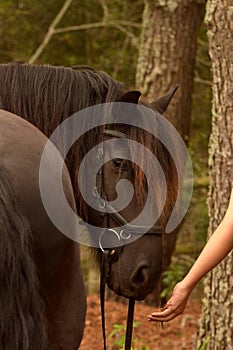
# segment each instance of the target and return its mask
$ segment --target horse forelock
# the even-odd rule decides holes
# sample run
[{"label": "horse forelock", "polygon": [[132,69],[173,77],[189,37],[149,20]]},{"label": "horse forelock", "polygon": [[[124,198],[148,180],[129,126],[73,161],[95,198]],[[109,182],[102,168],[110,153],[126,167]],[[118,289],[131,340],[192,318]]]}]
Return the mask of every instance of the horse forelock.
[{"label": "horse forelock", "polygon": [[[159,223],[164,227],[168,220],[175,203],[177,196],[178,185],[177,180],[177,172],[176,165],[173,160],[171,155],[166,147],[154,136],[143,129],[132,127],[130,130],[130,138],[135,140],[141,144],[153,154],[161,167],[165,180],[166,184],[165,184],[167,192],[164,207],[161,206],[164,200],[164,189],[161,185],[161,178],[159,173],[154,173],[154,165],[147,157],[143,149],[144,148],[137,149],[137,154],[131,155],[140,161],[141,166],[139,168],[134,162],[132,165],[134,173],[133,180],[134,187],[139,206],[142,206],[149,189],[152,194],[151,210],[157,210],[161,209],[162,213],[159,219]],[[157,130],[153,133],[156,134]]]},{"label": "horse forelock", "polygon": [[[126,132],[124,125],[114,124],[110,126],[112,129],[127,133],[127,138],[136,141],[152,152],[160,165],[165,178],[167,194],[166,193],[165,203],[158,223],[165,227],[175,203],[177,196],[178,185],[177,180],[177,171],[176,166],[169,152],[163,144],[155,137],[143,129],[132,126],[130,126]],[[131,163],[133,176],[129,180],[132,182],[138,207],[143,208],[148,192],[148,185],[152,194],[151,211],[160,209],[164,200],[164,189],[161,185],[161,179],[158,173],[155,174],[153,165],[147,157],[142,148],[135,150],[133,147],[130,151],[132,159],[140,160],[140,167],[134,162]],[[100,136],[105,126],[94,129],[83,138],[83,142],[79,143],[80,150],[79,155],[80,155],[79,162],[81,162],[86,153],[101,140]],[[89,210],[79,191],[79,186],[76,184],[78,191],[76,194],[79,201],[80,209],[80,214],[85,220],[89,221],[88,210]],[[83,183],[83,188],[85,188],[85,182],[88,181],[88,172],[86,177],[82,179]],[[78,178],[78,165],[76,168],[75,182]],[[90,165],[90,171],[92,171],[92,167]],[[119,173],[119,180],[121,176]]]}]

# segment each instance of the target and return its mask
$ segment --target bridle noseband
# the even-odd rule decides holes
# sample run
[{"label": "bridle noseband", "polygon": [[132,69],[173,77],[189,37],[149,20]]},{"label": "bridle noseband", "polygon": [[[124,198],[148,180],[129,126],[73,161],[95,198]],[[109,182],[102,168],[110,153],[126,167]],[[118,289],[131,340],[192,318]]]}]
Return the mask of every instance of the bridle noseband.
[{"label": "bridle noseband", "polygon": [[[106,343],[105,320],[104,304],[105,300],[105,289],[109,271],[109,265],[112,259],[118,259],[124,246],[130,238],[136,235],[139,237],[143,235],[156,235],[163,236],[164,231],[162,227],[158,225],[154,225],[153,227],[147,226],[133,225],[129,224],[121,214],[114,210],[114,208],[109,204],[107,195],[105,192],[102,166],[101,166],[97,175],[97,184],[92,193],[99,206],[104,222],[105,229],[102,232],[99,237],[99,247],[102,252],[100,288],[100,297],[102,321],[102,327],[104,346],[104,350],[107,349]],[[129,299],[126,334],[125,345],[125,350],[131,350],[134,311],[135,299]],[[101,142],[98,144],[102,146],[98,150],[97,158],[101,161],[104,156],[104,152],[103,143],[105,135],[116,138],[127,138],[126,134],[116,130],[108,129],[104,129],[101,135]],[[117,244],[116,248],[105,248],[103,244],[104,235],[112,235],[117,240]],[[109,228],[109,221],[110,217],[114,223],[124,228],[118,232],[117,228]],[[107,208],[111,210],[106,211]]]}]

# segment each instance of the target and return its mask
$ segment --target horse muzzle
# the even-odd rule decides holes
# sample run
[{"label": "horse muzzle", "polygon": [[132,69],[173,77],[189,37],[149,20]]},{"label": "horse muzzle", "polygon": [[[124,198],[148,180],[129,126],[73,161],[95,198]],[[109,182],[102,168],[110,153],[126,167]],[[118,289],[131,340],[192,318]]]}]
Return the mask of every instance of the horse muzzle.
[{"label": "horse muzzle", "polygon": [[157,271],[152,270],[147,262],[143,260],[134,265],[130,272],[124,267],[120,266],[120,262],[117,262],[111,265],[107,282],[109,288],[119,295],[128,298],[132,298],[136,300],[143,300],[149,294],[153,291],[154,287],[158,280],[161,273],[160,267]]}]

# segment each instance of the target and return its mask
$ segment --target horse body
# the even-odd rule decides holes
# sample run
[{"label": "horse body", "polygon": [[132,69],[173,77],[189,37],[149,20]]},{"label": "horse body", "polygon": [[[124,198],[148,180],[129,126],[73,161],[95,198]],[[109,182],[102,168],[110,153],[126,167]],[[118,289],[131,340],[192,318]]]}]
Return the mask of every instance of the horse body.
[{"label": "horse body", "polygon": [[[4,340],[2,348],[11,350],[16,349],[45,350],[46,332],[49,339],[48,349],[64,349],[76,350],[81,341],[84,327],[85,311],[85,293],[80,263],[79,245],[60,233],[48,218],[41,200],[39,186],[39,170],[40,160],[47,138],[35,127],[23,119],[5,111],[0,112],[0,150],[1,154],[0,163],[1,172],[6,173],[9,184],[15,198],[15,204],[25,225],[31,232],[25,244],[31,245],[31,264],[29,273],[26,277],[28,287],[27,292],[23,290],[22,285],[19,285],[17,290],[12,291],[8,298],[16,299],[17,306],[25,299],[25,304],[35,303],[38,310],[38,316],[31,306],[30,313],[22,303],[21,313],[23,314],[20,326],[20,317],[14,334],[10,335],[10,327],[2,330],[6,333],[0,337],[0,342]],[[67,169],[64,167],[63,185],[67,199],[72,209],[76,210],[72,187]],[[54,158],[47,163],[51,180],[56,174],[56,159],[58,155],[55,151]],[[8,308],[7,312],[12,324],[17,316],[17,312]],[[25,330],[20,336],[22,339],[27,338],[26,344],[16,338],[17,327]],[[54,205],[59,215],[63,216],[63,209],[54,198]],[[25,273],[19,265],[16,277],[18,280],[21,274]],[[9,219],[13,221],[15,213],[8,211]],[[1,325],[4,325],[4,315],[1,311]],[[37,334],[41,333],[44,337],[38,336],[44,340],[37,340]],[[33,302],[33,296],[30,292],[31,288],[36,295]],[[24,246],[16,248],[22,251],[23,256]],[[32,328],[30,318],[35,322]],[[1,302],[1,307],[4,302],[4,297]],[[3,296],[0,292],[0,301]],[[30,278],[33,273],[34,280]],[[29,292],[26,296],[21,294]],[[0,288],[4,288],[2,282]]]}]

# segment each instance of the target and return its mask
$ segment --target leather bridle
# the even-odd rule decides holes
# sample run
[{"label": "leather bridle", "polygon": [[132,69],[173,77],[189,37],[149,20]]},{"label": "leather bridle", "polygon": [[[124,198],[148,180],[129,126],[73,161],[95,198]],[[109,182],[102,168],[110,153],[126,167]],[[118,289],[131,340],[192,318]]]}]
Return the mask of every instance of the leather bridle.
[{"label": "leather bridle", "polygon": [[[105,228],[99,236],[99,247],[102,251],[101,262],[100,292],[101,313],[102,319],[102,329],[104,346],[104,350],[108,349],[106,343],[105,318],[105,289],[109,272],[109,266],[112,260],[112,259],[117,260],[127,240],[136,235],[140,236],[145,235],[156,235],[163,236],[164,231],[162,226],[156,225],[152,227],[142,226],[138,225],[136,226],[128,224],[124,217],[119,213],[109,204],[107,194],[105,193],[104,182],[104,174],[101,166],[97,175],[97,184],[93,191],[93,195],[98,202],[100,208],[102,213]],[[125,350],[131,350],[134,312],[135,300],[134,298],[129,299],[127,321],[125,344]],[[99,144],[98,155],[97,155],[100,160],[104,157],[104,147],[103,149],[104,136],[108,136],[116,138],[127,138],[126,134],[116,130],[108,129],[104,129],[101,135],[101,139]],[[118,241],[119,245],[115,248],[104,248],[102,242],[103,236],[112,233]],[[109,228],[109,223],[110,217],[117,225],[124,226],[124,229],[119,232],[114,228]],[[112,210],[105,211],[105,207]]]}]

